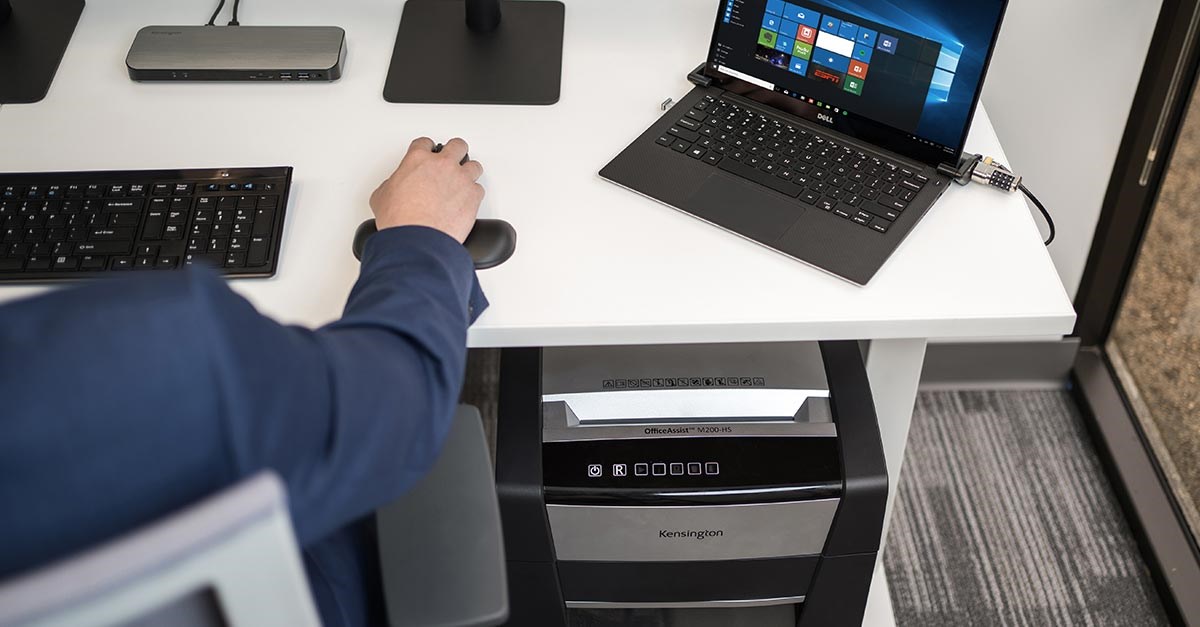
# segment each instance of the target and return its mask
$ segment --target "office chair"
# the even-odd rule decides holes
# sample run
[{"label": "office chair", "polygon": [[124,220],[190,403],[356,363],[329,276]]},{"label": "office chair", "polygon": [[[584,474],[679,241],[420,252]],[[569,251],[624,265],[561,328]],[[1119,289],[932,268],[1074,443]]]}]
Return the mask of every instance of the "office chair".
[{"label": "office chair", "polygon": [[[288,514],[282,482],[268,470],[173,515],[86,552],[0,584],[0,627],[54,626],[189,627],[317,627],[321,624],[312,600]],[[507,620],[508,604],[499,512],[489,455],[478,411],[465,405],[456,414],[447,442],[431,473],[408,494],[377,512],[386,601],[393,627],[487,627]]]}]

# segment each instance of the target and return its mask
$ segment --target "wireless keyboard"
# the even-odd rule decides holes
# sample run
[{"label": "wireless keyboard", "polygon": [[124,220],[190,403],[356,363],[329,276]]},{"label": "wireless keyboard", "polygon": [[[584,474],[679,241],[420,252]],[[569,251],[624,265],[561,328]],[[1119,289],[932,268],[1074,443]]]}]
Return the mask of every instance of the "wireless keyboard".
[{"label": "wireless keyboard", "polygon": [[126,270],[171,270],[202,263],[217,268],[222,274],[240,277],[267,277],[275,274],[292,174],[292,167],[103,171],[38,173],[0,173],[0,283],[62,281]]}]

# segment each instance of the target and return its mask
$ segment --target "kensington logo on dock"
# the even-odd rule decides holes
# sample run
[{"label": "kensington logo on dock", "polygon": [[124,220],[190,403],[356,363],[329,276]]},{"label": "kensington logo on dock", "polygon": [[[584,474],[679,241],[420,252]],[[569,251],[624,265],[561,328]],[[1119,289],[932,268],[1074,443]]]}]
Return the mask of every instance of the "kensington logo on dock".
[{"label": "kensington logo on dock", "polygon": [[606,390],[619,389],[688,388],[719,387],[766,387],[765,377],[713,377],[678,377],[654,378],[604,379],[602,383],[602,389]]}]

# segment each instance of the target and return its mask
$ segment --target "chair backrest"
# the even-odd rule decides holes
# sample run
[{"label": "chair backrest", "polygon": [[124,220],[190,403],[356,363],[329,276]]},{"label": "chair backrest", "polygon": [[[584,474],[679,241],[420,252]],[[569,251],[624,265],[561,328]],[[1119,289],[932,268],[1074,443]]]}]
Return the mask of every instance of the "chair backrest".
[{"label": "chair backrest", "polygon": [[0,627],[21,626],[216,626],[320,627],[289,518],[283,486],[275,475],[266,471],[173,515],[86,552],[0,584]]}]

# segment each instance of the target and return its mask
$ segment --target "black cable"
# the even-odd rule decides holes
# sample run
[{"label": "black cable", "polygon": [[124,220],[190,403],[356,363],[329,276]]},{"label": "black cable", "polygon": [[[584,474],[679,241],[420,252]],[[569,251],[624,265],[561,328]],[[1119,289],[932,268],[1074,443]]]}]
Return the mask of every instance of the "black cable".
[{"label": "black cable", "polygon": [[227,24],[230,26],[239,26],[238,17],[238,11],[240,0],[234,0],[233,6],[232,17],[231,21]]},{"label": "black cable", "polygon": [[1021,183],[1018,188],[1039,210],[1044,217],[1049,229],[1048,237],[1043,243],[1048,246],[1054,240],[1056,232],[1055,225],[1053,220],[1048,212],[1039,200]]},{"label": "black cable", "polygon": [[225,0],[219,0],[219,3],[216,9],[208,21],[207,26],[214,26],[217,17],[223,8],[225,4]]}]

